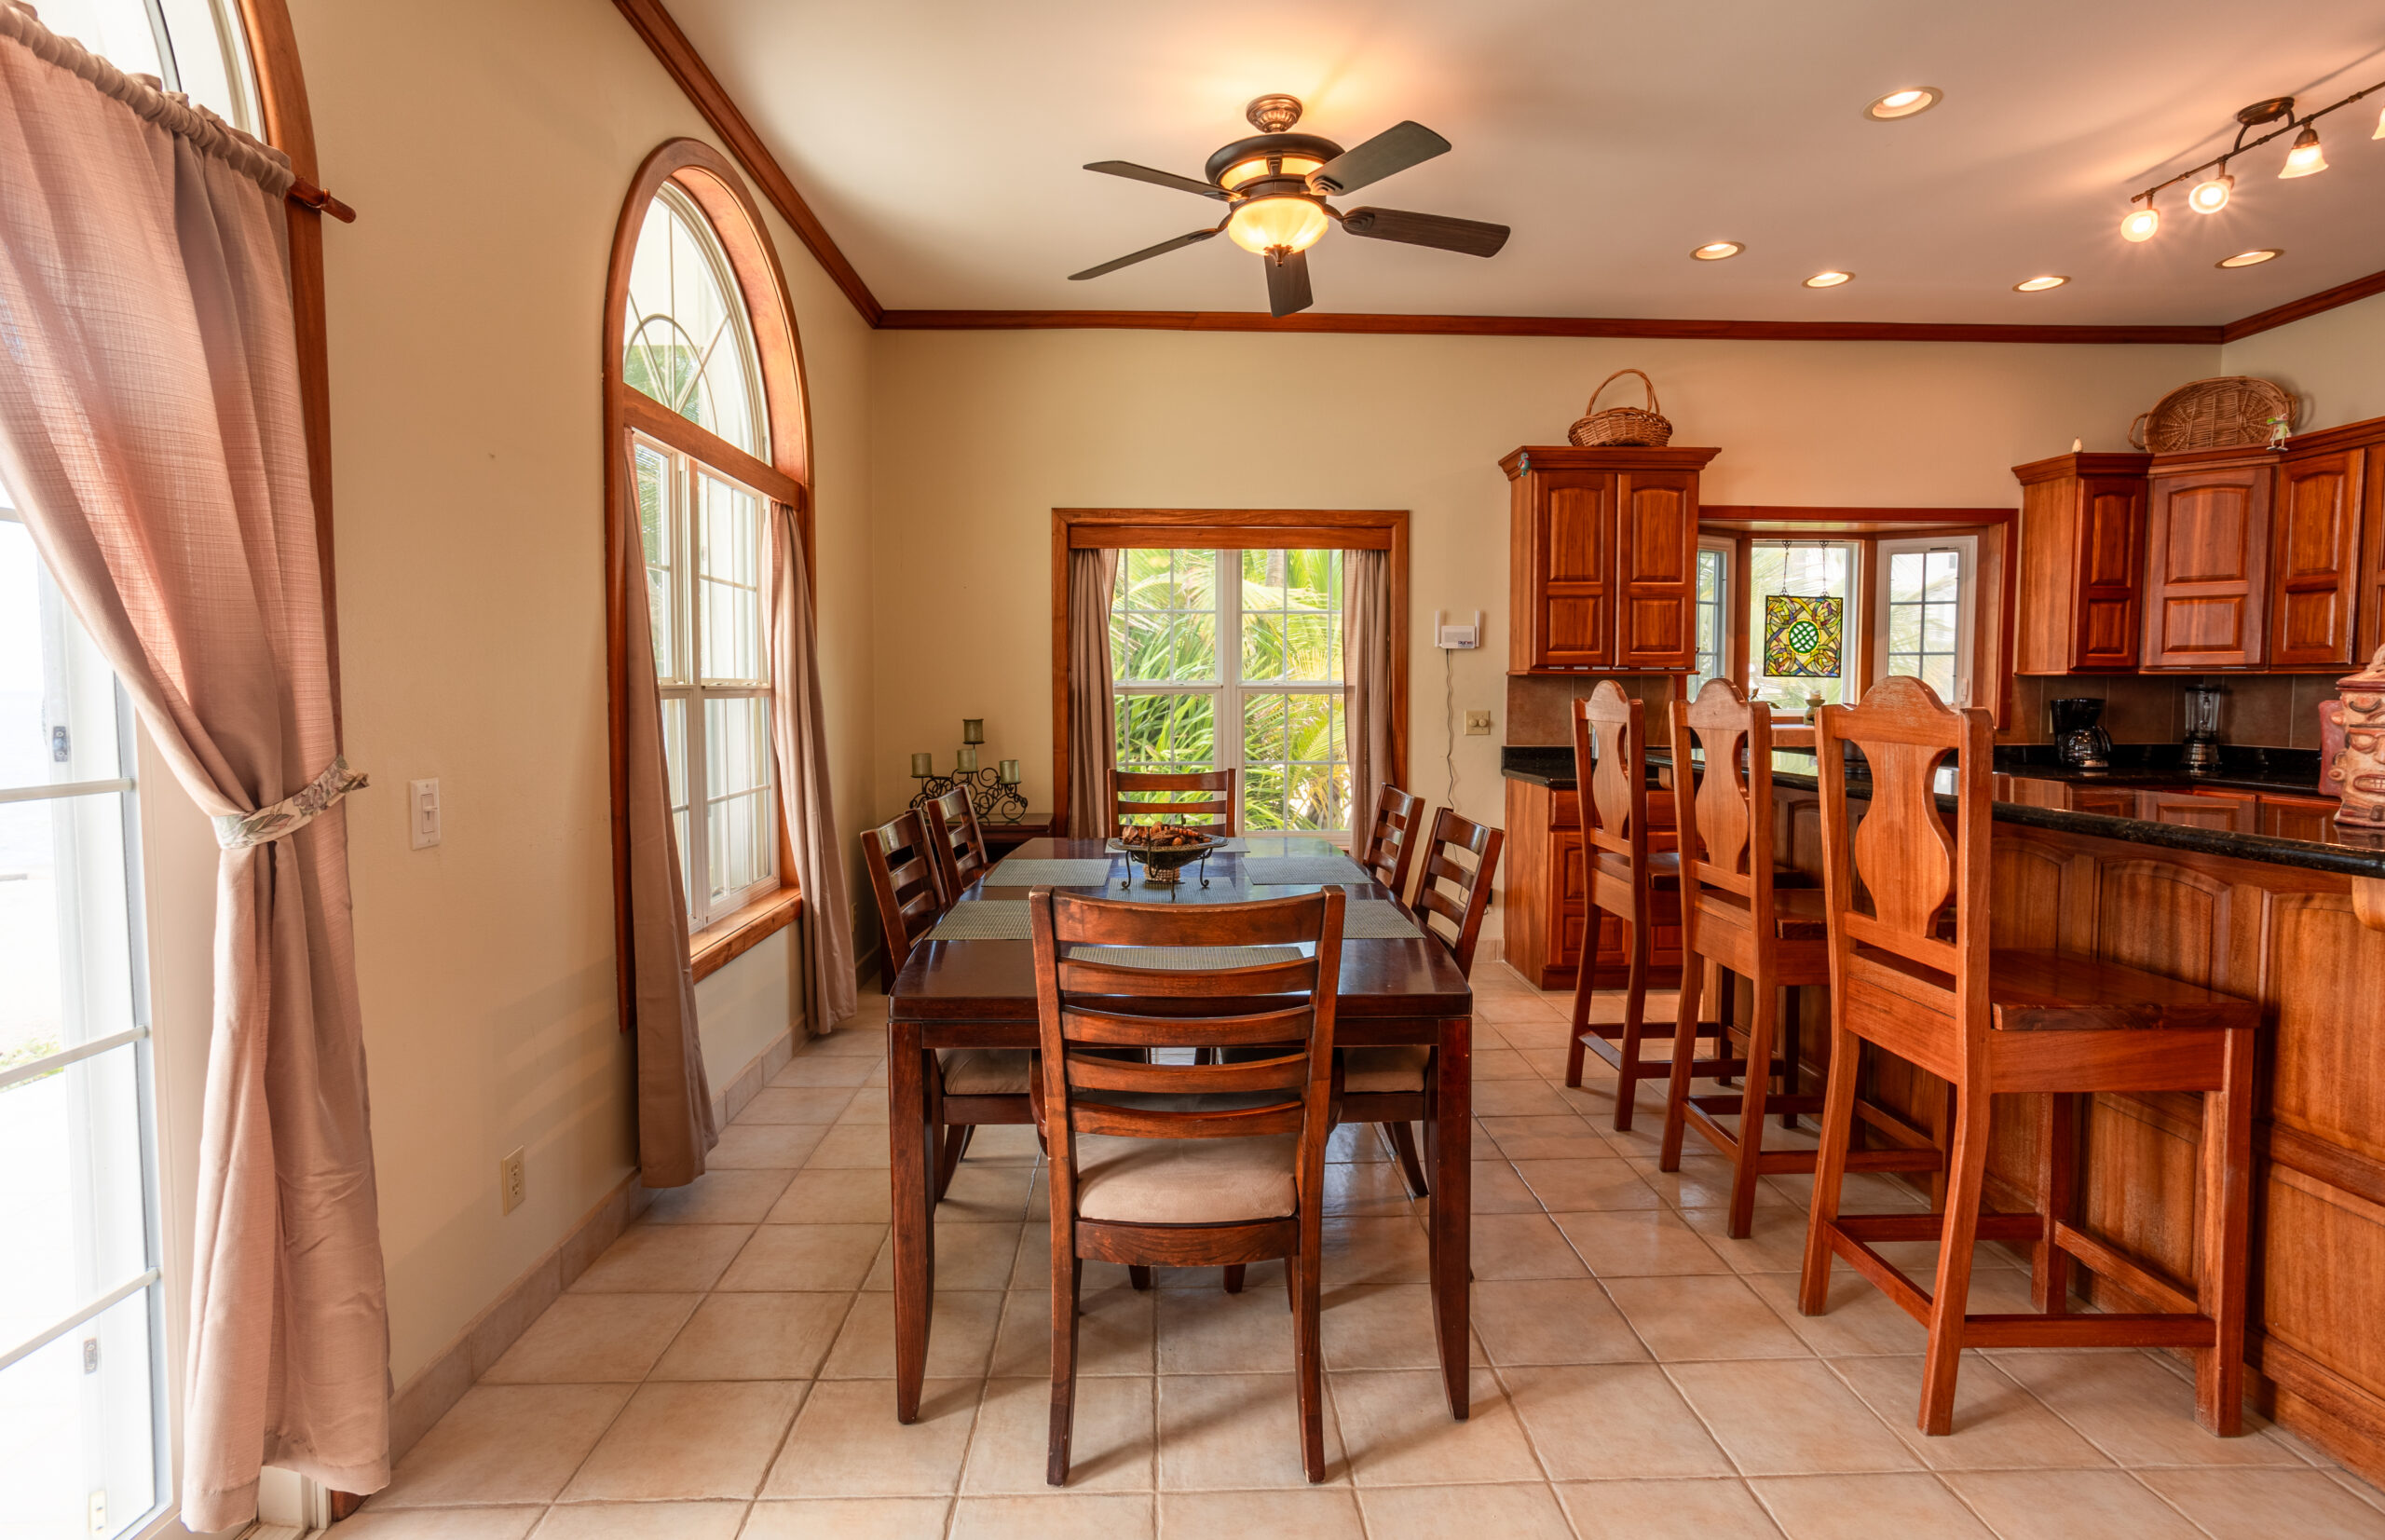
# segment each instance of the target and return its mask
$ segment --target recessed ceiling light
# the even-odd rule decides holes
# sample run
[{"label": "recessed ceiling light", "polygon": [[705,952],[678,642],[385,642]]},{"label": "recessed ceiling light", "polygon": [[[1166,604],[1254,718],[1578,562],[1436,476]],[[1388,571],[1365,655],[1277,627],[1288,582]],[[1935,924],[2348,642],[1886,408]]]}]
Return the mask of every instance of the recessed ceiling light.
[{"label": "recessed ceiling light", "polygon": [[1708,243],[1693,250],[1690,254],[1694,259],[1701,261],[1720,261],[1740,254],[1745,249],[1743,243],[1724,240]]},{"label": "recessed ceiling light", "polygon": [[1804,286],[1815,289],[1832,288],[1849,282],[1855,275],[1845,271],[1829,270],[1815,274],[1804,281]]},{"label": "recessed ceiling light", "polygon": [[2221,268],[2235,268],[2247,267],[2268,262],[2283,254],[2282,249],[2263,249],[2242,252],[2222,259],[2215,265]]},{"label": "recessed ceiling light", "polygon": [[2013,285],[2016,291],[2024,293],[2037,293],[2057,288],[2069,282],[2069,277],[2062,275],[2039,275]]},{"label": "recessed ceiling light", "polygon": [[1936,87],[1914,87],[1890,92],[1874,101],[1864,110],[1864,116],[1874,120],[1889,121],[1909,117],[1928,110],[1942,101],[1943,93]]}]

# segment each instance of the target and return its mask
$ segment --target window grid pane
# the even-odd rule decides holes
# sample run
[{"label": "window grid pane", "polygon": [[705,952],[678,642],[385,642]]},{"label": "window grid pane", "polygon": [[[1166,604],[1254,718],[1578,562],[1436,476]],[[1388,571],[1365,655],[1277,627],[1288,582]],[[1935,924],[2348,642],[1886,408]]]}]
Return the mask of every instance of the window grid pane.
[{"label": "window grid pane", "polygon": [[702,667],[704,682],[756,682],[764,677],[761,606],[761,500],[754,494],[701,470],[696,472],[701,505],[697,514],[699,580],[702,595]]},{"label": "window grid pane", "polygon": [[770,457],[757,358],[751,324],[726,258],[708,222],[690,198],[668,185],[656,198],[642,225],[633,261],[624,329],[623,379],[629,386],[757,457]]},{"label": "window grid pane", "polygon": [[1919,677],[1950,702],[1956,700],[1959,658],[1961,565],[1958,553],[1952,551],[1902,551],[1890,553],[1888,574],[1888,597],[1887,674]]}]

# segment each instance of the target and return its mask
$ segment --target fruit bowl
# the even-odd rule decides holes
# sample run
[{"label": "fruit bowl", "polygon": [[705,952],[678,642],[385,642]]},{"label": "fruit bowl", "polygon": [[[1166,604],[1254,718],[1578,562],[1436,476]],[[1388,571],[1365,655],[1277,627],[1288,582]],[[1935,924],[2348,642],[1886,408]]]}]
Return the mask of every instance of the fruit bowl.
[{"label": "fruit bowl", "polygon": [[1145,885],[1165,887],[1180,884],[1182,868],[1197,861],[1205,864],[1200,884],[1207,887],[1205,865],[1206,855],[1228,842],[1224,836],[1179,825],[1136,825],[1108,842],[1109,851],[1126,854],[1131,862],[1141,865]]}]

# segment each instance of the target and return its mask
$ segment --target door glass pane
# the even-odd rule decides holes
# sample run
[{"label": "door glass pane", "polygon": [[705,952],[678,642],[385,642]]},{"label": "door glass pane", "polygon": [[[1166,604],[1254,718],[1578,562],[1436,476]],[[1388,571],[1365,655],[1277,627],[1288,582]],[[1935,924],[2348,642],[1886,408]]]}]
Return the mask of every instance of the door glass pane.
[{"label": "door glass pane", "polygon": [[761,607],[761,501],[756,495],[698,469],[695,473],[699,495],[697,536],[702,629],[702,671],[706,681],[756,682],[764,678]]},{"label": "door glass pane", "polygon": [[1830,704],[1851,699],[1852,550],[1846,544],[1758,543],[1750,548],[1747,589],[1750,602],[1749,694],[1770,702],[1779,710],[1803,715],[1812,695]]},{"label": "door glass pane", "polygon": [[711,901],[716,901],[763,880],[774,872],[776,836],[771,782],[769,702],[763,697],[712,698],[704,702],[706,810]]}]

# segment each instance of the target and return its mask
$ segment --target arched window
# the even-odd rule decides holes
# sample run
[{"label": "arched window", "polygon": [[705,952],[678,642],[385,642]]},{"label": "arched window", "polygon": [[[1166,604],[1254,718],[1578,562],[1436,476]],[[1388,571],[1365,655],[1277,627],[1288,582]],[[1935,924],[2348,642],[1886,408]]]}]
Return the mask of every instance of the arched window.
[{"label": "arched window", "polygon": [[[771,503],[794,507],[808,543],[802,389],[784,287],[755,208],[729,162],[704,144],[681,140],[654,152],[634,184],[617,237],[607,320],[608,521],[634,514],[638,525],[675,827],[700,974],[792,918],[795,892],[771,743],[775,684],[764,638]],[[623,650],[615,635],[615,721],[620,721]],[[616,809],[624,806],[625,770],[617,752]],[[608,525],[608,552],[623,549]]]}]

